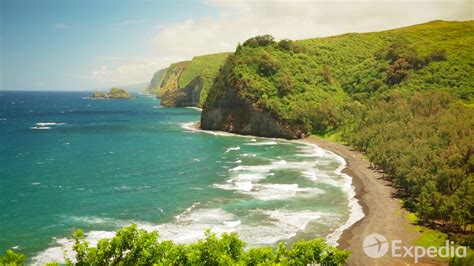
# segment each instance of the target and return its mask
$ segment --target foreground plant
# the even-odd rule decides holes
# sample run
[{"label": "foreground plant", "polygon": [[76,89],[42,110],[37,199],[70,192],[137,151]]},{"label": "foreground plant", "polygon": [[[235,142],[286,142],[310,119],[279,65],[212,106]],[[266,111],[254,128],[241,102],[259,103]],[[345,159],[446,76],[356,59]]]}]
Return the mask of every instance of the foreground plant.
[{"label": "foreground plant", "polygon": [[[327,244],[321,239],[295,242],[289,249],[284,243],[279,243],[277,249],[266,247],[253,248],[245,249],[246,243],[239,239],[236,233],[224,233],[220,237],[208,230],[205,234],[205,238],[195,243],[187,244],[176,244],[171,241],[158,241],[158,233],[138,229],[135,224],[118,231],[115,237],[111,239],[101,239],[96,247],[92,247],[85,241],[83,232],[79,230],[73,233],[75,241],[73,248],[76,253],[76,265],[96,264],[105,265],[159,264],[172,265],[257,265],[261,264],[270,265],[274,264],[287,265],[306,265],[312,263],[321,263],[327,265],[341,265],[347,262],[350,252],[339,250]],[[68,264],[72,264],[72,260],[68,260]]]},{"label": "foreground plant", "polygon": [[[69,258],[65,259],[68,265],[306,265],[310,264],[333,265],[344,265],[348,260],[350,252],[337,249],[329,245],[322,239],[318,239],[307,241],[298,241],[289,247],[281,241],[276,248],[270,247],[262,247],[245,249],[246,243],[238,238],[236,233],[223,233],[220,237],[208,230],[205,233],[205,238],[195,243],[185,244],[176,244],[169,240],[158,241],[158,232],[149,232],[139,229],[135,224],[118,230],[114,238],[100,240],[96,247],[90,247],[82,230],[76,230],[72,235],[75,241],[73,248],[76,256],[74,261]],[[0,265],[22,265],[25,260],[25,256],[9,250],[0,259]],[[58,265],[53,262],[48,265]]]}]

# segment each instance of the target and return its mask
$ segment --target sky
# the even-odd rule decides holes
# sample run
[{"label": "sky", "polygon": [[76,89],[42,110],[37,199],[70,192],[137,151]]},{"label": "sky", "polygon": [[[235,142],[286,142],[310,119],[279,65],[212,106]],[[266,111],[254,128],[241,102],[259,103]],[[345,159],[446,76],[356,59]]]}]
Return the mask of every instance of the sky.
[{"label": "sky", "polygon": [[377,31],[411,25],[436,20],[474,20],[474,0],[420,0],[414,1],[400,0],[232,0],[55,0],[1,0],[0,47],[1,56],[0,75],[1,90],[89,90],[114,86],[149,82],[154,72],[174,62],[188,60],[197,55],[229,51],[234,51],[238,43],[256,35],[271,34],[277,39],[299,39],[328,36],[350,32],[362,32]]}]

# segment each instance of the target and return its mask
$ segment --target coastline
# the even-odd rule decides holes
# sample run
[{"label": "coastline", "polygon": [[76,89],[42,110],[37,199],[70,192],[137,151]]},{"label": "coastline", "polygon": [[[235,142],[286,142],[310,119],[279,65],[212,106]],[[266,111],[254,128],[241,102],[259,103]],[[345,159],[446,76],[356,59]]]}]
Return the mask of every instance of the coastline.
[{"label": "coastline", "polygon": [[[349,265],[410,265],[415,264],[412,258],[394,258],[386,255],[377,259],[370,258],[364,252],[362,247],[365,237],[371,234],[376,233],[383,235],[389,240],[401,240],[404,246],[414,246],[417,239],[420,234],[412,223],[407,218],[408,213],[401,205],[399,200],[394,197],[395,189],[391,186],[389,181],[383,179],[381,173],[371,168],[370,162],[360,153],[351,149],[350,147],[321,139],[313,137],[302,140],[300,142],[315,144],[324,149],[332,152],[344,158],[347,164],[345,168],[342,172],[352,177],[352,183],[355,189],[356,197],[364,212],[364,217],[353,224],[348,228],[343,231],[341,236],[338,241],[340,248],[345,249],[351,252]],[[447,265],[446,262],[423,258],[416,265]]]},{"label": "coastline", "polygon": [[[416,241],[420,235],[415,226],[407,218],[408,212],[401,205],[400,200],[394,197],[396,190],[391,185],[389,181],[382,178],[382,174],[371,167],[369,160],[361,153],[352,149],[351,147],[321,139],[317,137],[310,137],[305,139],[295,140],[277,139],[283,141],[293,143],[300,143],[308,145],[315,145],[342,158],[345,162],[340,172],[348,176],[351,180],[350,184],[354,191],[352,199],[362,208],[363,216],[359,218],[351,216],[358,214],[353,210],[347,222],[326,238],[336,243],[339,248],[347,250],[351,252],[348,265],[414,265],[413,257],[405,257],[395,258],[387,255],[376,259],[368,257],[363,250],[363,242],[366,236],[375,233],[385,236],[388,240],[401,240],[404,246],[416,246]],[[252,138],[256,136],[242,135],[226,132],[201,130],[198,122],[187,124],[184,128],[190,130],[198,131],[215,135],[227,136],[233,135]],[[419,259],[417,265],[449,265],[445,262],[424,257]],[[350,204],[354,203],[349,196]]]},{"label": "coastline", "polygon": [[[349,205],[351,210],[350,215],[346,223],[339,227],[333,232],[326,237],[326,241],[330,244],[336,247],[340,247],[340,240],[345,232],[362,220],[365,216],[366,211],[364,206],[360,204],[360,201],[358,197],[359,193],[356,189],[362,187],[361,185],[354,185],[354,182],[358,182],[358,179],[354,179],[351,173],[347,172],[348,166],[347,159],[331,149],[323,147],[317,143],[312,142],[310,139],[296,140],[290,140],[278,138],[266,138],[267,139],[276,140],[289,143],[297,143],[310,146],[314,146],[321,148],[335,156],[338,161],[339,159],[341,166],[335,171],[339,174],[343,175],[347,182],[345,182],[347,186],[342,189],[348,194]],[[243,135],[221,131],[217,131],[203,130],[199,128],[199,122],[188,122],[190,123],[185,123],[181,126],[186,130],[200,132],[210,134],[216,136],[235,136],[247,138],[265,138],[251,135]]]}]

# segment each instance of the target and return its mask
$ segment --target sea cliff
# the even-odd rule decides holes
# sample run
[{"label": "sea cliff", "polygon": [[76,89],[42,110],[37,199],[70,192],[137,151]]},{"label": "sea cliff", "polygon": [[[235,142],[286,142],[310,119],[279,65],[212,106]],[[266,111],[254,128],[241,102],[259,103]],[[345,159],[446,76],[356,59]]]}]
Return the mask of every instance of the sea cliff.
[{"label": "sea cliff", "polygon": [[230,53],[221,53],[193,57],[193,60],[175,63],[170,65],[163,76],[161,83],[157,91],[157,97],[161,98],[161,102],[163,106],[190,107],[201,107],[206,100],[208,92],[211,86],[213,81],[217,75],[220,68]]},{"label": "sea cliff", "polygon": [[364,106],[367,102],[388,99],[387,97],[404,97],[416,91],[446,92],[463,102],[469,103],[474,97],[472,73],[474,67],[470,62],[473,57],[470,46],[473,42],[472,31],[474,25],[472,21],[460,22],[433,21],[428,23],[386,31],[367,33],[350,33],[337,36],[294,41],[288,40],[275,41],[271,35],[253,37],[237,47],[235,53],[228,58],[214,81],[204,105],[201,120],[202,129],[227,131],[235,133],[269,137],[300,138],[312,133],[323,135],[341,131],[343,127],[351,124],[349,117],[357,115],[358,106]]}]

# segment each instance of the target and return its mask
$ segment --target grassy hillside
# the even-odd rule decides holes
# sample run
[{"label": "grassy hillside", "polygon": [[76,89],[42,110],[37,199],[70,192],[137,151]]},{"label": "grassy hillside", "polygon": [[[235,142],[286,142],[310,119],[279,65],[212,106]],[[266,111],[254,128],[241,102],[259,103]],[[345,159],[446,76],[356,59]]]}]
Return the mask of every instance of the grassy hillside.
[{"label": "grassy hillside", "polygon": [[470,50],[474,43],[474,22],[451,22],[435,21],[429,23],[398,29],[380,32],[358,34],[352,33],[326,38],[320,38],[297,41],[284,40],[277,42],[270,36],[262,36],[250,39],[238,48],[234,56],[227,61],[226,71],[213,88],[210,105],[221,94],[226,82],[230,82],[238,89],[240,96],[256,104],[262,109],[270,112],[280,119],[294,126],[304,124],[308,131],[321,132],[333,129],[336,125],[313,122],[322,116],[329,116],[349,98],[360,100],[396,89],[401,91],[430,90],[445,91],[466,102],[472,102],[474,95],[474,79],[470,73],[474,73],[474,53]]},{"label": "grassy hillside", "polygon": [[188,66],[181,76],[179,80],[179,87],[183,88],[187,85],[197,76],[201,76],[204,82],[203,87],[201,91],[200,103],[203,104],[207,97],[208,92],[211,86],[214,79],[218,73],[219,69],[224,63],[225,59],[231,54],[229,53],[217,53],[219,54],[214,54],[199,56],[194,57],[190,62]]},{"label": "grassy hillside", "polygon": [[185,70],[189,64],[190,61],[184,61],[182,62],[174,63],[169,66],[166,71],[163,78],[160,86],[157,90],[157,96],[159,97],[163,96],[166,92],[171,90],[175,90],[179,88],[179,80],[181,75]]},{"label": "grassy hillside", "polygon": [[160,87],[166,73],[167,69],[168,68],[164,68],[159,70],[158,70],[153,76],[150,82],[147,87],[145,92],[148,94],[152,94],[156,95]]},{"label": "grassy hillside", "polygon": [[225,60],[231,53],[219,53],[217,54],[213,54],[194,57],[191,61],[178,62],[170,65],[162,79],[161,85],[157,91],[158,97],[162,97],[167,91],[181,90],[190,84],[193,79],[200,77],[203,81],[202,88],[200,88],[200,95],[199,104],[203,105],[207,97],[207,94],[211,86],[214,79],[217,75],[220,67],[224,64]]},{"label": "grassy hillside", "polygon": [[235,116],[240,112],[233,112],[231,116],[227,115],[232,107],[230,99],[242,99],[251,105],[254,112],[269,113],[283,128],[291,128],[296,132],[302,130],[347,143],[366,154],[376,167],[383,172],[386,178],[391,180],[408,208],[418,214],[422,223],[444,231],[459,243],[474,248],[474,237],[472,233],[474,222],[474,97],[474,33],[474,21],[458,22],[433,21],[428,23],[387,31],[357,34],[353,33],[325,38],[319,38],[296,41],[284,40],[277,42],[269,35],[251,38],[238,47],[235,53],[227,59],[211,89],[204,107],[201,121],[218,128],[232,130],[237,122],[242,121],[249,124],[239,125],[239,128],[251,128],[255,126],[240,117],[248,117],[252,112]]}]

